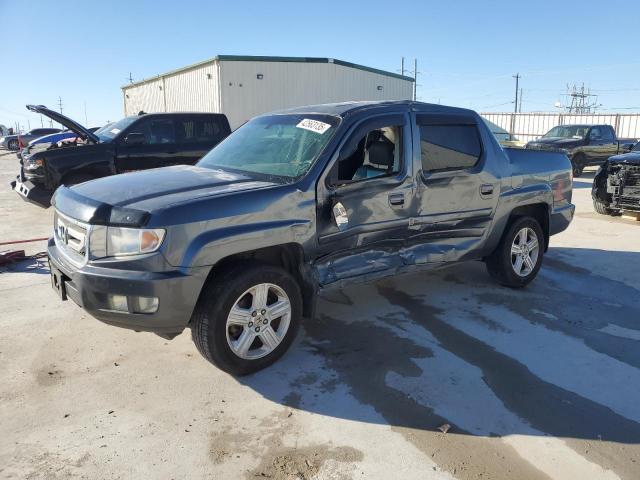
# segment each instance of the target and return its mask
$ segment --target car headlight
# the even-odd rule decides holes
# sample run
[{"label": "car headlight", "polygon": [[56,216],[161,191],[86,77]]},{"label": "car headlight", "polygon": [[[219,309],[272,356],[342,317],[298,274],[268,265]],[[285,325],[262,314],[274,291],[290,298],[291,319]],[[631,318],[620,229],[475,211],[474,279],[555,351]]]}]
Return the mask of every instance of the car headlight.
[{"label": "car headlight", "polygon": [[153,252],[159,249],[165,236],[165,229],[149,229],[131,228],[104,226],[97,226],[92,229],[90,240],[90,254],[92,258],[96,258],[120,256],[135,255],[149,253]]}]

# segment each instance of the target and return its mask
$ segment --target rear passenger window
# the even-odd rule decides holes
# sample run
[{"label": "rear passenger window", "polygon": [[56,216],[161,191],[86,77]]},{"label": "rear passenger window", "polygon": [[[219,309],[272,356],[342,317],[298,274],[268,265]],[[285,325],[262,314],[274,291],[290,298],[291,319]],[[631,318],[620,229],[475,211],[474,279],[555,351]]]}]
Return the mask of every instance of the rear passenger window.
[{"label": "rear passenger window", "polygon": [[461,169],[466,169],[474,166],[478,161],[481,154],[481,145],[477,129],[474,125],[420,125],[421,143],[421,157],[423,170],[432,172],[437,171]]},{"label": "rear passenger window", "polygon": [[219,141],[221,138],[221,134],[222,130],[219,124],[213,119],[185,119],[177,121],[178,129],[178,138],[180,142],[187,143],[210,143]]}]

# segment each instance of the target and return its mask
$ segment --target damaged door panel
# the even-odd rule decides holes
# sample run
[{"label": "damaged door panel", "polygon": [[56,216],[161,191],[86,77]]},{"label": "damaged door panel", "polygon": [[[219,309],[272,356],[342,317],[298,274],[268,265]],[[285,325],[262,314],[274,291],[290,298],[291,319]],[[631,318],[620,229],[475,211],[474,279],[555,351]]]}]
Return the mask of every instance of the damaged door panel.
[{"label": "damaged door panel", "polygon": [[[408,238],[412,205],[411,154],[411,132],[407,115],[383,115],[363,122],[355,128],[341,148],[337,160],[329,169],[325,181],[319,189],[324,200],[318,203],[318,240],[321,250],[327,254],[314,263],[321,284],[327,284],[341,279],[384,271],[402,263],[398,253]],[[336,205],[342,209],[340,217],[336,218]]]}]

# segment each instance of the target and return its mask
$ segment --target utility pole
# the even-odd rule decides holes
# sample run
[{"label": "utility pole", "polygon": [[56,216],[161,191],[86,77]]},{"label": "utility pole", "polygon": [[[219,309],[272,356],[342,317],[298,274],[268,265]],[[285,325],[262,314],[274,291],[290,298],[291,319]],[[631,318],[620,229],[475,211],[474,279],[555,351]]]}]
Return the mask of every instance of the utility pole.
[{"label": "utility pole", "polygon": [[519,102],[519,106],[518,109],[519,113],[522,113],[522,106],[523,90],[524,89],[520,88]]},{"label": "utility pole", "polygon": [[86,100],[84,103],[84,109],[85,123],[85,127],[89,126],[88,125],[87,115]]},{"label": "utility pole", "polygon": [[518,113],[518,102],[519,84],[519,80],[521,77],[518,72],[513,78],[515,78],[516,82],[515,92],[514,113]]},{"label": "utility pole", "polygon": [[59,110],[61,114],[63,113],[62,104],[62,99],[59,95],[58,106],[59,104]]},{"label": "utility pole", "polygon": [[405,72],[404,63],[404,57],[401,57],[401,74],[403,77]]},{"label": "utility pole", "polygon": [[414,58],[414,76],[413,95],[413,100],[416,101],[417,99],[417,83],[418,69],[417,71],[418,65],[417,58]]},{"label": "utility pole", "polygon": [[133,83],[132,73],[130,71],[129,73],[129,82],[132,83]]}]

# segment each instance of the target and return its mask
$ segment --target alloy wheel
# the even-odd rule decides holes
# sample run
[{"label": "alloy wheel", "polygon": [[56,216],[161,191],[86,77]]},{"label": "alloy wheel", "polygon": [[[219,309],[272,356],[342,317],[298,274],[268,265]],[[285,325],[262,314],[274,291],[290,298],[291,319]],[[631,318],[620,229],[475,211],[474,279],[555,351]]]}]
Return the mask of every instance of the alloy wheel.
[{"label": "alloy wheel", "polygon": [[243,359],[254,360],[266,356],[278,347],[286,335],[291,321],[292,307],[286,292],[278,286],[270,283],[262,283],[252,287],[244,292],[234,303],[227,317],[226,328],[227,341],[234,354]]},{"label": "alloy wheel", "polygon": [[514,272],[521,277],[525,277],[531,274],[535,268],[538,258],[540,248],[538,238],[535,232],[532,228],[526,227],[518,231],[512,243],[511,250],[511,262]]}]

